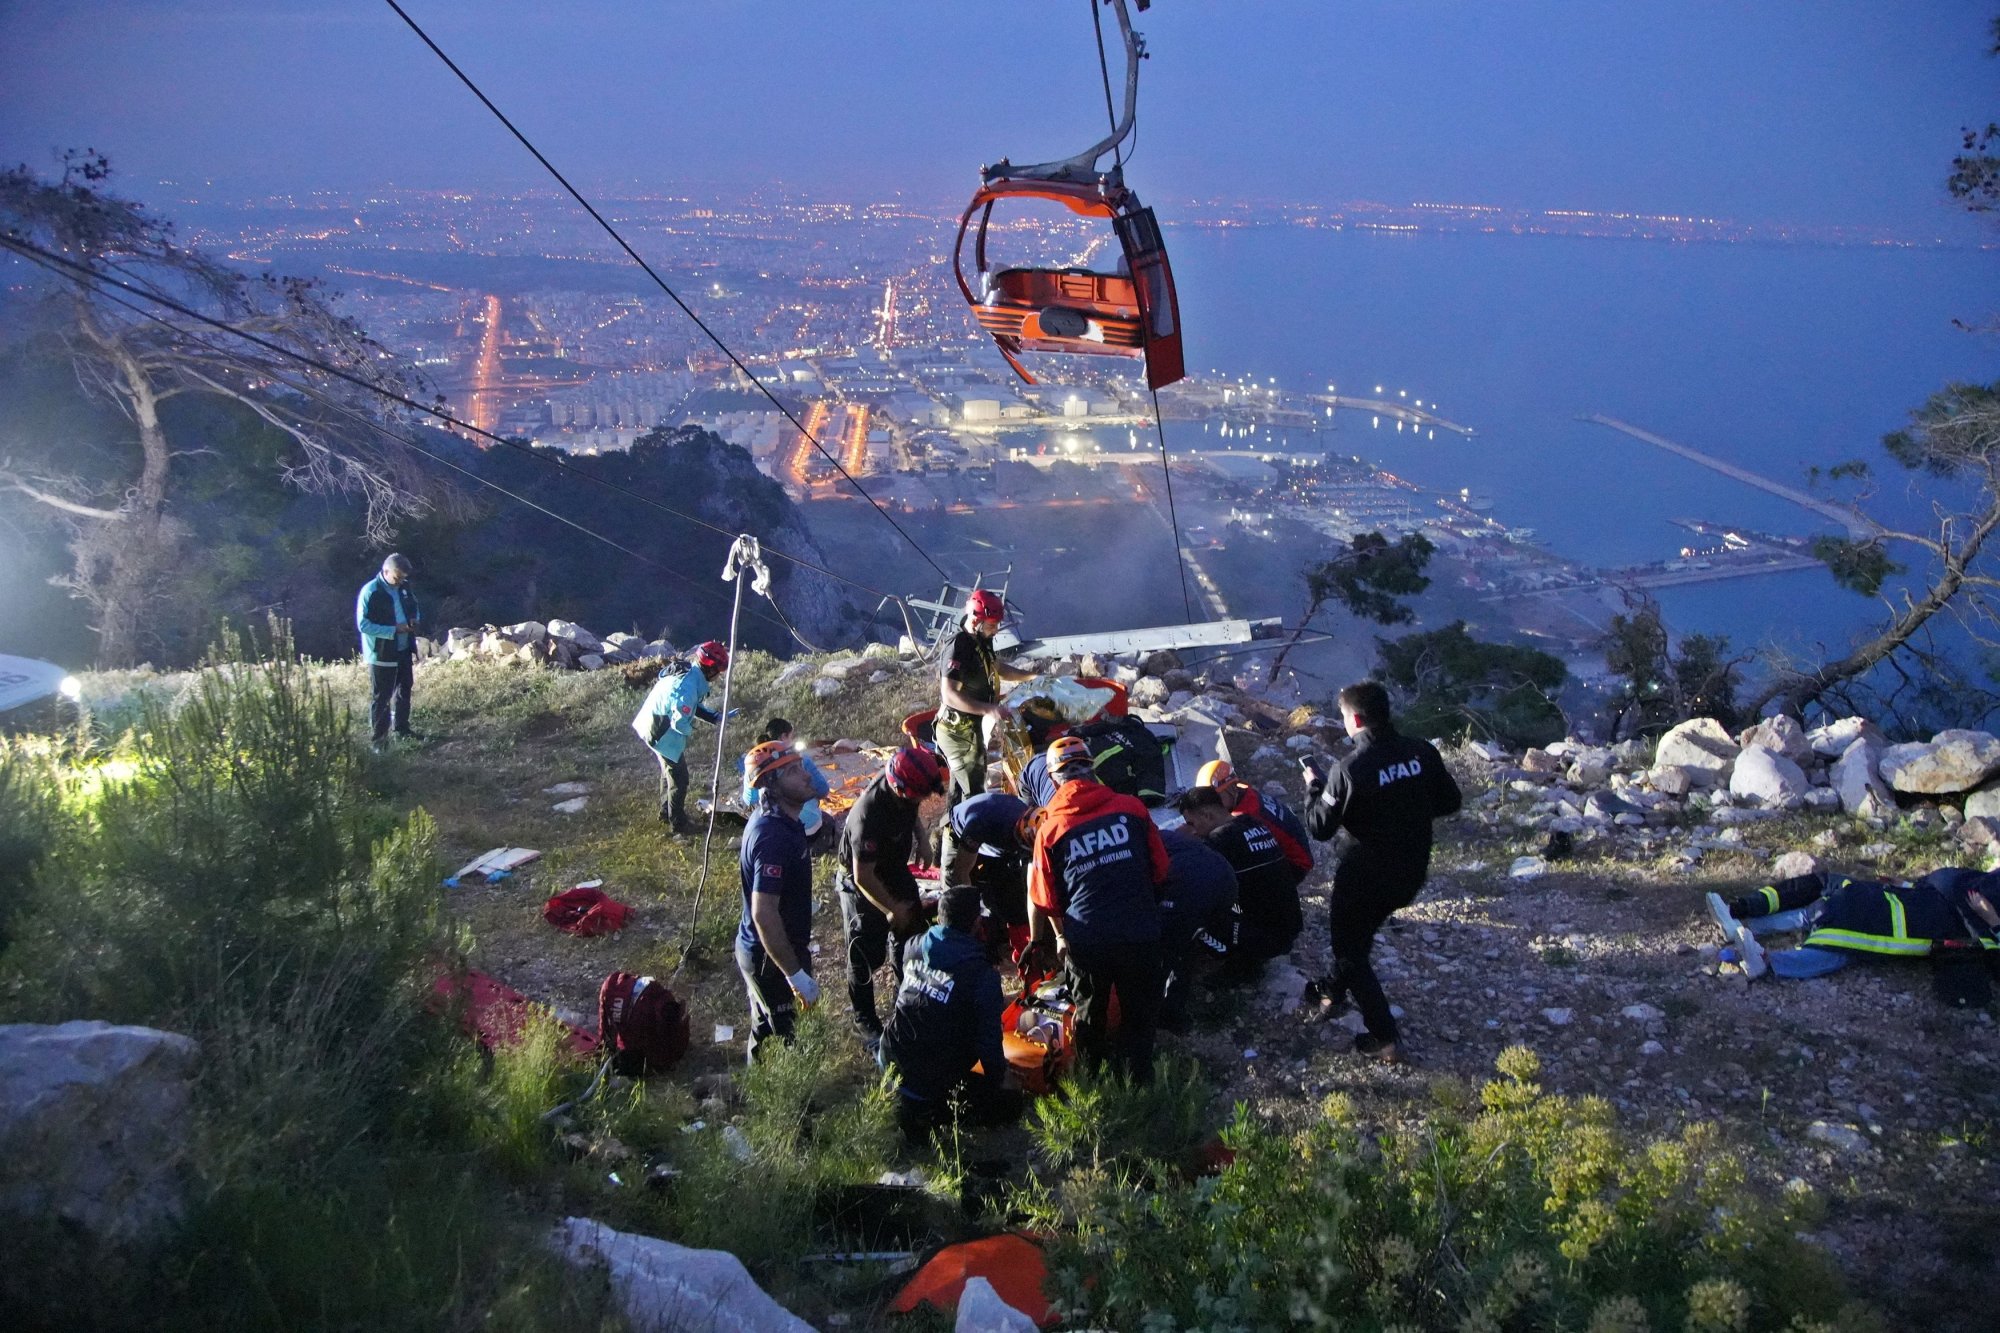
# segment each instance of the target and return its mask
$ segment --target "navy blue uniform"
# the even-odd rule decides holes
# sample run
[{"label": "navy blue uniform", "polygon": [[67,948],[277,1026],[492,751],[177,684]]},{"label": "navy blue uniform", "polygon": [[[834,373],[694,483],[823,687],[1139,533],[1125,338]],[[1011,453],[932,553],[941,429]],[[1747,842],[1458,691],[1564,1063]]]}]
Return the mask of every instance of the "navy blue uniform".
[{"label": "navy blue uniform", "polygon": [[753,917],[753,898],[766,894],[777,898],[785,938],[801,967],[810,972],[811,858],[806,834],[800,821],[762,801],[748,822],[738,854],[743,906],[733,954],[748,991],[751,1020],[749,1055],[754,1059],[763,1043],[773,1037],[790,1041],[795,1021],[793,995],[787,975],[764,948]]},{"label": "navy blue uniform", "polygon": [[1203,959],[1219,960],[1227,955],[1236,931],[1237,875],[1225,857],[1186,828],[1174,828],[1160,833],[1169,858],[1169,870],[1159,903],[1162,925],[1163,959],[1166,971],[1161,1021],[1170,1026],[1184,1020],[1192,973]]},{"label": "navy blue uniform", "polygon": [[1023,767],[1017,783],[1018,796],[1032,808],[1038,808],[1048,805],[1055,795],[1058,786],[1048,771],[1046,754],[1038,751]]},{"label": "navy blue uniform", "polygon": [[1006,1064],[1002,1043],[1003,996],[999,976],[975,936],[939,923],[912,942],[905,956],[902,978],[879,1051],[883,1066],[896,1068],[902,1098],[934,1112],[956,1090],[971,1084],[975,1062],[982,1068],[975,1093],[989,1097],[1003,1090]]},{"label": "navy blue uniform", "polygon": [[1433,839],[1432,821],[1459,810],[1462,796],[1435,747],[1423,739],[1403,737],[1390,726],[1363,730],[1356,751],[1324,782],[1316,773],[1308,783],[1307,825],[1314,838],[1331,839],[1344,827],[1357,841],[1338,866],[1329,902],[1329,926],[1334,964],[1329,998],[1337,1002],[1351,993],[1373,1039],[1392,1044],[1397,1038],[1397,1025],[1369,960],[1375,934],[1393,913],[1416,899],[1427,874]]},{"label": "navy blue uniform", "polygon": [[1206,842],[1232,866],[1236,876],[1238,909],[1236,937],[1231,941],[1230,959],[1243,964],[1258,963],[1288,953],[1304,925],[1297,887],[1303,876],[1264,817],[1236,815],[1209,835]]},{"label": "navy blue uniform", "polygon": [[1025,927],[1027,920],[1026,875],[1030,848],[1019,842],[1018,823],[1030,808],[1018,798],[1005,792],[985,792],[953,807],[948,819],[955,843],[961,845],[976,844],[979,849],[968,878],[980,891],[982,906],[999,924],[1010,928]]}]

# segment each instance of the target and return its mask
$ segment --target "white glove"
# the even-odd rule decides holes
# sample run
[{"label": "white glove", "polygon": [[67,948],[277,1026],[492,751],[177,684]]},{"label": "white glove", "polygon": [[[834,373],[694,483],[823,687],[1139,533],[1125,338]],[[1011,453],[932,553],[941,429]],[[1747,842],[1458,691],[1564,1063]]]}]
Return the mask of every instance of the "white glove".
[{"label": "white glove", "polygon": [[820,986],[806,970],[802,969],[790,975],[787,981],[803,1008],[810,1009],[820,999]]}]

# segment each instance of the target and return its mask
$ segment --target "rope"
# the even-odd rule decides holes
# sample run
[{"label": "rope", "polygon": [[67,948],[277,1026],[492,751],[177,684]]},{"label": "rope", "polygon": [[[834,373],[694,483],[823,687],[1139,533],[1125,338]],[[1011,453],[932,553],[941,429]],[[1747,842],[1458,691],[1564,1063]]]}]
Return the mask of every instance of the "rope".
[{"label": "rope", "polygon": [[730,623],[721,710],[718,717],[714,759],[711,778],[708,817],[702,845],[701,864],[687,923],[687,934],[673,973],[668,978],[669,985],[681,975],[694,946],[701,906],[710,869],[710,852],[720,807],[721,781],[736,655],[737,633],[745,580],[740,576],[745,569],[755,570],[756,590],[768,597],[769,570],[761,561],[757,538],[742,533],[732,547],[721,578],[736,583]]},{"label": "rope", "polygon": [[632,259],[737,369],[802,435],[940,577],[950,577],[897,521],[877,502],[802,422],[633,248],[612,225],[527,138],[395,0],[385,2],[613,240]]},{"label": "rope", "polygon": [[1194,616],[1187,578],[1186,563],[1174,499],[1169,458],[1160,410],[1157,390],[1148,389],[1151,395],[1157,436],[1160,450],[1175,551],[1184,603],[1185,623],[1194,624]]},{"label": "rope", "polygon": [[[730,529],[675,508],[607,478],[573,469],[548,453],[465,422],[434,404],[427,404],[331,364],[266,339],[187,306],[145,284],[136,284],[43,249],[17,236],[0,234],[0,244],[46,266],[57,265],[73,274],[144,297],[171,310],[281,356],[334,377],[460,431],[514,451],[551,467],[732,540],[736,534]],[[879,597],[889,594],[806,559],[766,547],[764,553]],[[127,304],[128,308],[171,328],[175,327]],[[370,427],[390,433],[376,422]]]},{"label": "rope", "polygon": [[[1087,0],[1091,11],[1109,126],[1112,132],[1116,134],[1117,124],[1115,104],[1108,73],[1108,64],[1099,9],[1097,0]],[[1122,169],[1123,160],[1122,144],[1113,142],[1114,164]]]}]

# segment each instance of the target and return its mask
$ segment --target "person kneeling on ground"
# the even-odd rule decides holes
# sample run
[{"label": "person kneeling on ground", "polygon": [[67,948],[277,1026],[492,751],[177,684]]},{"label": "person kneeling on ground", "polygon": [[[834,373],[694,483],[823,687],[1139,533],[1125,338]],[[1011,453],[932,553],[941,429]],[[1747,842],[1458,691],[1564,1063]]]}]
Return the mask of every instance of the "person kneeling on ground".
[{"label": "person kneeling on ground", "polygon": [[1224,966],[1237,933],[1238,876],[1226,858],[1188,828],[1173,828],[1160,831],[1170,863],[1160,902],[1163,960],[1166,971],[1159,1026],[1170,1031],[1186,1030],[1189,999],[1195,982]]},{"label": "person kneeling on ground", "polygon": [[1302,872],[1309,873],[1313,863],[1307,829],[1298,815],[1280,798],[1264,794],[1237,777],[1229,760],[1217,759],[1204,764],[1197,774],[1196,785],[1215,788],[1222,797],[1224,806],[1233,814],[1264,818],[1285,838],[1292,840],[1286,847],[1287,854],[1296,862],[1303,858]]},{"label": "person kneeling on ground", "polygon": [[[1075,1031],[1078,1053],[1094,1064],[1112,1055],[1136,1083],[1149,1084],[1153,1074],[1153,1053],[1163,976],[1159,895],[1169,870],[1166,849],[1145,805],[1094,780],[1090,750],[1080,738],[1065,735],[1049,746],[1049,769],[1060,785],[1037,830],[1029,875],[1030,929],[1037,946],[1053,937],[1059,954],[1065,957],[1070,987],[1076,1002]],[[1115,992],[1121,1016],[1114,1047],[1108,1009]]]},{"label": "person kneeling on ground", "polygon": [[1184,791],[1174,802],[1192,832],[1222,856],[1235,871],[1238,909],[1234,938],[1229,941],[1225,974],[1236,981],[1256,976],[1266,961],[1289,953],[1304,924],[1298,889],[1305,874],[1284,847],[1281,834],[1264,816],[1231,813],[1217,788],[1201,786]]},{"label": "person kneeling on ground", "polygon": [[880,1065],[898,1075],[898,1123],[912,1143],[923,1140],[949,1120],[953,1097],[963,1097],[977,1123],[997,1123],[1019,1114],[1021,1094],[1006,1086],[1007,1065],[1002,1044],[1003,998],[1000,979],[976,934],[981,913],[980,893],[970,885],[954,885],[939,898],[939,922],[912,943],[905,957],[901,983],[877,1054]]},{"label": "person kneeling on ground", "polygon": [[743,905],[733,954],[748,991],[751,1025],[747,1056],[754,1061],[771,1037],[790,1042],[795,1025],[794,998],[807,1009],[819,999],[819,987],[810,973],[811,861],[805,832],[797,816],[816,788],[797,751],[778,742],[764,742],[746,755],[746,767],[759,800],[742,837],[739,860]]},{"label": "person kneeling on ground", "polygon": [[[1987,972],[2000,957],[2000,874],[1944,867],[1914,882],[1862,880],[1825,872],[1786,879],[1729,902],[1713,891],[1706,896],[1710,915],[1724,935],[1737,949],[1745,973],[1753,979],[1771,972],[1787,978],[1811,978],[1837,971],[1857,956],[1933,959],[1939,997],[1952,1005],[1984,1005],[1991,995]],[[1803,930],[1801,948],[1766,953],[1757,935]]]},{"label": "person kneeling on ground", "polygon": [[1009,793],[989,790],[953,806],[947,818],[956,851],[944,868],[946,884],[970,884],[979,889],[990,929],[987,952],[997,963],[1002,946],[1017,959],[1028,942],[1027,867],[1040,814]]}]

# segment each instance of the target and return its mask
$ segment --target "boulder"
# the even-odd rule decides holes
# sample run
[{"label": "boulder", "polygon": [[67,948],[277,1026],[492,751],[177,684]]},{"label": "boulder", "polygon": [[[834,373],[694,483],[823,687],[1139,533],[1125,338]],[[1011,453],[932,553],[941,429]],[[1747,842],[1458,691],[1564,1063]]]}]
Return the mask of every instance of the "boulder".
[{"label": "boulder", "polygon": [[549,1247],[574,1267],[605,1270],[618,1304],[634,1333],[813,1333],[811,1326],[786,1310],[758,1286],[735,1256],[723,1251],[694,1249],[651,1237],[620,1232],[587,1218],[569,1217],[558,1225],[549,1239]]},{"label": "boulder", "polygon": [[1176,669],[1162,673],[1160,678],[1170,694],[1176,693],[1191,692],[1195,689],[1197,681],[1193,674],[1185,670]]},{"label": "boulder", "polygon": [[816,664],[808,660],[796,660],[789,663],[780,670],[774,681],[774,685],[782,687],[790,685],[807,676],[814,674],[816,670]]},{"label": "boulder", "polygon": [[448,631],[443,645],[446,652],[470,651],[478,645],[483,631],[464,628],[453,628]]},{"label": "boulder", "polygon": [[821,676],[812,681],[812,693],[816,698],[825,699],[839,693],[841,688],[841,681],[837,677]]},{"label": "boulder", "polygon": [[574,623],[559,619],[552,619],[547,626],[547,632],[553,638],[564,640],[576,644],[579,649],[585,652],[596,652],[603,646],[602,641],[586,629]]},{"label": "boulder", "polygon": [[1601,747],[1578,746],[1568,755],[1569,764],[1567,775],[1569,782],[1580,787],[1598,787],[1609,781],[1615,768],[1615,757],[1610,749]]},{"label": "boulder", "polygon": [[1127,697],[1129,705],[1136,707],[1160,707],[1166,703],[1170,693],[1165,682],[1157,677],[1143,677],[1130,686]]},{"label": "boulder", "polygon": [[2000,843],[2000,818],[1984,815],[1967,818],[1958,828],[1955,835],[1961,845],[1970,849],[1989,848]]},{"label": "boulder", "polygon": [[1150,652],[1141,657],[1138,662],[1138,669],[1142,675],[1164,677],[1168,672],[1181,671],[1184,667],[1183,661],[1177,652],[1171,649],[1163,649]]},{"label": "boulder", "polygon": [[1661,738],[1654,755],[1654,768],[1671,766],[1685,768],[1699,785],[1715,785],[1725,779],[1740,748],[1721,724],[1710,718],[1696,718],[1680,723]]},{"label": "boulder", "polygon": [[1621,815],[1637,813],[1635,805],[1607,792],[1599,791],[1590,794],[1585,803],[1584,813],[1587,817],[1608,820],[1614,820]]},{"label": "boulder", "polygon": [[893,662],[898,660],[897,649],[891,645],[879,642],[874,642],[867,644],[863,651],[864,658],[877,661],[888,661]]},{"label": "boulder", "polygon": [[1815,874],[1821,869],[1816,858],[1809,853],[1801,851],[1791,851],[1783,854],[1772,863],[1770,878],[1772,882]]},{"label": "boulder", "polygon": [[967,1279],[958,1301],[953,1333],[1038,1333],[1038,1326],[1032,1318],[1003,1300],[985,1277],[975,1275]]},{"label": "boulder", "polygon": [[606,660],[601,654],[585,652],[579,655],[575,664],[577,669],[584,671],[595,671],[603,669],[606,664]]},{"label": "boulder", "polygon": [[1565,766],[1560,758],[1541,748],[1531,747],[1524,752],[1520,762],[1520,767],[1529,774],[1556,775],[1564,772]]},{"label": "boulder", "polygon": [[1973,791],[1968,794],[1963,804],[1963,816],[1967,819],[1982,817],[1993,817],[2000,818],[2000,785],[1994,785]]},{"label": "boulder", "polygon": [[1686,796],[1695,784],[1695,776],[1691,769],[1677,765],[1655,766],[1648,775],[1648,782],[1655,792],[1670,796]]},{"label": "boulder", "polygon": [[547,637],[547,626],[540,622],[527,621],[504,627],[496,631],[497,636],[517,646],[539,641]]},{"label": "boulder", "polygon": [[1648,761],[1651,747],[1644,739],[1634,737],[1610,747],[1616,764],[1632,768],[1644,766]]},{"label": "boulder", "polygon": [[843,680],[861,665],[858,659],[851,657],[831,659],[820,666],[821,676]]},{"label": "boulder", "polygon": [[1746,747],[1756,745],[1780,754],[1795,764],[1804,765],[1813,753],[1813,749],[1801,724],[1789,715],[1780,714],[1763,719],[1740,735],[1739,743]]},{"label": "boulder", "polygon": [[1875,741],[1861,735],[1834,761],[1829,773],[1829,784],[1839,797],[1842,810],[1851,815],[1876,816],[1885,814],[1894,808],[1893,797],[1878,776],[1879,749]]},{"label": "boulder", "polygon": [[1882,752],[1878,765],[1880,775],[1898,792],[1936,794],[1970,791],[2000,771],[2000,739],[1982,731],[1948,730],[1937,734],[1932,741],[1889,746]]},{"label": "boulder", "polygon": [[187,1036],[141,1027],[75,1020],[60,1025],[0,1025],[0,1202],[0,1214],[26,1219],[54,1219],[108,1242],[143,1242],[179,1218],[185,1203],[184,1155],[190,1126],[189,1101],[199,1046]]},{"label": "boulder", "polygon": [[1869,738],[1879,747],[1887,744],[1886,739],[1871,721],[1858,717],[1849,717],[1809,730],[1806,734],[1807,741],[1817,755],[1830,759],[1843,755],[1856,739]]},{"label": "boulder", "polygon": [[1731,769],[1729,789],[1733,796],[1755,799],[1765,808],[1792,809],[1802,805],[1812,786],[1799,765],[1779,752],[1760,745],[1749,745],[1741,751]]}]

